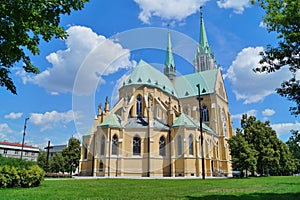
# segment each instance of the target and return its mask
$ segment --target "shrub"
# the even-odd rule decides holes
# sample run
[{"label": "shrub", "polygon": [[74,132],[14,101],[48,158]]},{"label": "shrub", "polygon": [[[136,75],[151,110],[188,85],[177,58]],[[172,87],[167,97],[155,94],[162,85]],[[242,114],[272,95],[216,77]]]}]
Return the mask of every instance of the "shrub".
[{"label": "shrub", "polygon": [[[21,161],[20,159],[6,158],[2,158],[4,157],[0,158],[0,188],[24,187],[34,187],[39,186],[43,179],[45,174],[43,170],[38,165],[33,162],[31,162]],[[2,164],[5,163],[4,165]]]},{"label": "shrub", "polygon": [[44,176],[50,178],[72,178],[72,176],[68,174],[54,173],[48,173]]}]

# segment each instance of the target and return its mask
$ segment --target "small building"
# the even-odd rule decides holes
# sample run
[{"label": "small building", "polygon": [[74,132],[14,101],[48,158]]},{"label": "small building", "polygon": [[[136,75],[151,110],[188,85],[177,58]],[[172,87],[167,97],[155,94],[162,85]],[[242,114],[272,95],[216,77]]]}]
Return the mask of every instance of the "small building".
[{"label": "small building", "polygon": [[[67,145],[53,145],[55,146],[50,146],[49,151],[49,159],[52,159],[57,153],[61,153],[62,155],[63,149],[67,147]],[[45,150],[46,152],[48,151],[46,150]]]},{"label": "small building", "polygon": [[2,157],[20,158],[21,158],[21,153],[22,155],[22,159],[30,161],[37,161],[38,156],[39,152],[39,148],[38,147],[34,147],[26,144],[24,144],[23,149],[23,154],[20,152],[22,152],[22,144],[18,143],[14,143],[6,141],[2,141],[4,142],[0,142],[0,155],[4,156]]}]

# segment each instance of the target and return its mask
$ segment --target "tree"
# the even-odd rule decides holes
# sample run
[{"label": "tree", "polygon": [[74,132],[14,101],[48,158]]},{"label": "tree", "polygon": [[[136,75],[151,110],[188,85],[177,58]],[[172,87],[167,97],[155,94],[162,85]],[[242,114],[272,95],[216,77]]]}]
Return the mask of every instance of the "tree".
[{"label": "tree", "polygon": [[69,170],[65,170],[71,173],[69,174],[72,175],[72,172],[74,168],[76,169],[79,165],[80,156],[81,152],[80,141],[77,139],[73,137],[69,138],[68,147],[64,148],[62,154],[66,163],[69,167]]},{"label": "tree", "polygon": [[50,161],[50,171],[56,173],[62,172],[63,174],[65,171],[65,162],[64,158],[61,153],[56,153]]},{"label": "tree", "polygon": [[249,145],[249,144],[245,139],[241,130],[237,128],[236,134],[231,138],[228,141],[231,157],[232,155],[233,168],[238,170],[242,172],[241,174],[243,177],[243,171],[246,170],[246,178],[248,175],[247,171],[251,171],[253,174],[255,170],[256,172],[256,167],[257,161],[256,157],[257,153],[255,149],[253,149],[252,145]]},{"label": "tree", "polygon": [[0,86],[5,88],[14,94],[17,94],[16,88],[10,75],[12,66],[14,68],[14,64],[21,61],[23,64],[23,68],[26,72],[33,73],[39,73],[39,69],[31,63],[29,55],[25,52],[29,52],[29,54],[36,55],[40,53],[38,46],[41,38],[48,43],[52,37],[63,39],[67,37],[64,27],[59,25],[61,15],[68,14],[69,16],[72,10],[81,10],[89,0],[53,0],[49,1],[41,0],[28,0],[24,1],[16,0],[10,0],[8,1],[1,1],[0,6],[0,20],[1,18],[0,27]]},{"label": "tree", "polygon": [[[284,143],[277,138],[277,133],[271,128],[269,120],[264,123],[252,116],[243,115],[241,121],[241,130],[237,129],[236,135],[228,140],[232,156],[233,166],[240,170],[250,170],[252,173],[256,170],[257,173],[263,175],[267,174],[276,175],[287,175],[295,171],[297,163],[292,154]],[[256,165],[255,167],[252,165]]]},{"label": "tree", "polygon": [[295,157],[298,170],[299,173],[300,171],[300,132],[295,130],[291,130],[291,133],[292,135],[286,143],[289,149],[289,150],[294,157]]},{"label": "tree", "polygon": [[296,74],[300,67],[300,5],[299,0],[251,0],[252,3],[261,6],[266,12],[263,21],[268,31],[278,33],[278,45],[276,48],[269,45],[265,51],[261,52],[262,59],[260,61],[261,67],[253,70],[257,72],[274,72],[283,68],[284,67],[288,67],[292,75],[290,79],[285,81],[281,84],[281,88],[276,89],[277,93],[295,103],[296,105],[290,108],[291,113],[295,115],[300,115],[300,81],[297,79]]},{"label": "tree", "polygon": [[40,149],[39,152],[38,156],[37,161],[38,166],[42,168],[42,170],[43,168],[45,172],[46,170],[46,156],[45,152]]}]

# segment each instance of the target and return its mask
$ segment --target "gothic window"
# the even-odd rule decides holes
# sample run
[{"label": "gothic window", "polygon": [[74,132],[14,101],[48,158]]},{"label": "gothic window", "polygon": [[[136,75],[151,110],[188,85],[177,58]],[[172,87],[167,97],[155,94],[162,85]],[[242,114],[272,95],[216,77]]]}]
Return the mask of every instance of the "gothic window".
[{"label": "gothic window", "polygon": [[104,134],[101,139],[101,144],[100,151],[100,155],[105,155],[105,139]]},{"label": "gothic window", "polygon": [[178,156],[182,155],[182,140],[180,134],[177,139],[177,154]]},{"label": "gothic window", "polygon": [[104,171],[104,165],[102,160],[100,160],[99,167],[99,171]]},{"label": "gothic window", "polygon": [[159,142],[159,155],[162,156],[166,156],[166,151],[165,147],[166,145],[166,141],[164,136],[161,136]]},{"label": "gothic window", "polygon": [[87,159],[87,148],[85,146],[84,149],[83,159]]},{"label": "gothic window", "polygon": [[118,145],[118,138],[116,134],[115,134],[112,139],[112,155],[117,155]]},{"label": "gothic window", "polygon": [[193,137],[191,134],[189,137],[189,155],[194,155],[193,141]]},{"label": "gothic window", "polygon": [[141,151],[141,141],[140,137],[136,136],[133,138],[133,155],[140,155]]},{"label": "gothic window", "polygon": [[138,117],[142,117],[142,107],[143,109],[142,102],[142,96],[140,95],[138,95],[136,99],[136,113]]},{"label": "gothic window", "polygon": [[228,137],[227,130],[227,122],[225,112],[223,108],[222,110],[222,114],[221,118],[222,116],[222,120],[224,135],[226,137]]},{"label": "gothic window", "polygon": [[207,106],[205,105],[203,105],[201,109],[201,117],[203,122],[208,122],[209,120],[209,111]]}]

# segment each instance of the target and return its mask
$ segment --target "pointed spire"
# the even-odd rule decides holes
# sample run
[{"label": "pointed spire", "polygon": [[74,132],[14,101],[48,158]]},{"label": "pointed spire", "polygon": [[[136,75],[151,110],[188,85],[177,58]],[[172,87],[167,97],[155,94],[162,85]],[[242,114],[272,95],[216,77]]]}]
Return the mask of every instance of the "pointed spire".
[{"label": "pointed spire", "polygon": [[171,80],[173,80],[176,75],[176,68],[174,63],[174,59],[172,50],[172,46],[170,33],[169,26],[168,28],[168,40],[166,52],[165,65],[164,72],[167,77]]},{"label": "pointed spire", "polygon": [[200,9],[200,33],[199,46],[199,50],[198,48],[199,53],[206,53],[210,54],[211,53],[210,51],[210,47],[208,43],[207,34],[206,36],[206,31],[203,18],[202,11],[202,6]]},{"label": "pointed spire", "polygon": [[200,9],[200,32],[199,45],[196,52],[194,60],[195,72],[199,72],[209,70],[216,68],[215,59],[214,61],[214,56],[208,43],[207,34],[206,36],[206,31],[202,14],[202,6]]}]

